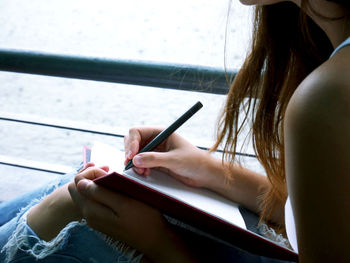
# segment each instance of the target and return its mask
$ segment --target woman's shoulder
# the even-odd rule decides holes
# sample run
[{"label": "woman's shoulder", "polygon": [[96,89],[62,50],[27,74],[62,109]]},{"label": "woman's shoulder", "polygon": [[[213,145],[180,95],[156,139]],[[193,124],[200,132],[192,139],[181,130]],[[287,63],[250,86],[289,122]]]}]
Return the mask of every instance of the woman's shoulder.
[{"label": "woman's shoulder", "polygon": [[[331,89],[328,91],[332,91],[332,87],[337,88],[342,88],[346,89],[350,88],[350,45],[344,47],[339,50],[329,59],[317,68],[307,77],[302,85],[307,84],[318,85],[322,87],[328,87]],[[340,91],[335,89],[334,91]]]},{"label": "woman's shoulder", "polygon": [[313,262],[348,262],[349,256],[347,244],[350,233],[350,228],[347,222],[342,219],[350,217],[349,203],[350,169],[350,69],[350,46],[340,50],[330,59],[315,70],[302,82],[293,95],[288,105],[284,123],[285,161],[286,176],[288,189],[294,214],[297,231],[299,254],[303,260]]},{"label": "woman's shoulder", "polygon": [[[350,118],[350,46],[349,46],[340,50],[332,57],[308,75],[295,91],[290,101],[287,109],[286,118],[293,116],[300,120],[326,121],[343,120],[346,118]],[[326,118],[327,116],[331,119]]]}]

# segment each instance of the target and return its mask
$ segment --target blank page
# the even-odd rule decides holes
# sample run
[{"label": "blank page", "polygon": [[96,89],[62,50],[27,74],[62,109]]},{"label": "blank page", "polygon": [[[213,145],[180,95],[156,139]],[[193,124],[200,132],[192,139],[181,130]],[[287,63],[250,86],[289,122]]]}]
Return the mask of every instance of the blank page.
[{"label": "blank page", "polygon": [[236,203],[229,200],[216,193],[206,189],[190,187],[175,179],[167,174],[156,170],[152,170],[151,175],[146,177],[138,175],[131,169],[123,173],[125,159],[124,152],[102,143],[96,142],[91,150],[91,161],[97,166],[109,165],[110,172],[116,172],[162,193],[179,200],[191,206],[201,210],[222,220],[240,227],[246,229],[245,223]]}]

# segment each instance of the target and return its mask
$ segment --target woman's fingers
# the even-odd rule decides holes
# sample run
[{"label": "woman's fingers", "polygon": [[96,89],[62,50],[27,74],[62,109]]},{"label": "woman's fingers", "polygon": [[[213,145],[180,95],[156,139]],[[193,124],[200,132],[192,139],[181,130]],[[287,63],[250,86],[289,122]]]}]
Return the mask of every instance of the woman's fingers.
[{"label": "woman's fingers", "polygon": [[133,134],[132,137],[127,138],[126,136],[125,139],[125,146],[124,144],[125,150],[125,157],[127,160],[131,160],[135,154],[139,151],[141,139],[141,136],[137,133],[138,134]]},{"label": "woman's fingers", "polygon": [[128,133],[129,134],[124,137],[125,157],[130,160],[139,150],[140,144],[142,140],[142,132],[147,132],[139,129],[140,128],[134,127],[134,128],[130,128]]},{"label": "woman's fingers", "polygon": [[[112,210],[104,205],[93,200],[87,199],[84,200],[85,204],[83,214],[83,218],[87,221],[88,225],[95,229],[99,229],[98,230],[107,234],[111,234],[111,226],[113,226],[118,218],[117,214]],[[102,217],[105,220],[101,220]]]},{"label": "woman's fingers", "polygon": [[[108,221],[108,219],[115,220],[117,217],[117,213],[116,213],[104,204],[100,203],[93,199],[86,198],[86,196],[81,194],[74,183],[70,183],[68,187],[69,192],[75,204],[79,207],[82,217],[87,220],[88,224],[92,227],[101,230],[105,224],[105,220],[101,224],[101,217]],[[85,181],[85,179],[81,181]]]},{"label": "woman's fingers", "polygon": [[110,237],[120,240],[126,243],[142,252],[146,252],[153,251],[154,247],[159,247],[167,236],[168,232],[166,223],[161,213],[157,210],[141,202],[97,185],[93,182],[87,179],[82,179],[76,186],[73,182],[69,186],[70,193],[75,203],[80,210],[83,218],[87,221],[88,225],[97,230],[106,234]]},{"label": "woman's fingers", "polygon": [[101,169],[108,173],[109,171],[109,166],[101,166],[100,169]]},{"label": "woman's fingers", "polygon": [[80,180],[85,179],[87,179],[92,180],[105,175],[108,173],[109,168],[106,166],[105,166],[101,168],[91,167],[89,167],[84,170],[76,175],[75,179],[75,184],[77,184]]},{"label": "woman's fingers", "polygon": [[134,166],[132,169],[138,174],[141,175],[146,175],[144,176],[148,175],[146,173],[146,169],[144,168],[139,168]]},{"label": "woman's fingers", "polygon": [[128,134],[124,137],[124,147],[125,151],[126,163],[130,160],[138,153],[140,149],[162,131],[162,128],[146,127],[135,127],[130,129]]},{"label": "woman's fingers", "polygon": [[172,161],[172,156],[173,154],[169,152],[146,152],[138,154],[133,158],[133,164],[138,168],[148,168],[161,167],[168,168],[172,165],[173,159]]},{"label": "woman's fingers", "polygon": [[79,181],[77,185],[77,191],[87,199],[91,199],[106,206],[110,208],[117,214],[122,210],[124,205],[130,202],[130,198],[116,192],[114,192],[106,188],[102,187],[99,186],[92,181],[87,179],[82,179],[84,180]]},{"label": "woman's fingers", "polygon": [[78,174],[82,172],[88,168],[91,167],[95,166],[95,164],[91,162],[89,162],[85,164],[78,172]]}]

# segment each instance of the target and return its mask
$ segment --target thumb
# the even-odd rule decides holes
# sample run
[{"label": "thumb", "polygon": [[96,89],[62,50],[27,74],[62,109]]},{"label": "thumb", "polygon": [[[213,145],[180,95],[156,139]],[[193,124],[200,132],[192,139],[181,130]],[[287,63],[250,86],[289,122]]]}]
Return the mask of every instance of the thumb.
[{"label": "thumb", "polygon": [[170,152],[149,152],[145,153],[141,153],[137,155],[133,158],[133,163],[136,167],[141,168],[148,168],[161,167],[168,168],[171,162],[171,154],[168,153]]},{"label": "thumb", "polygon": [[87,179],[83,179],[78,182],[77,187],[78,192],[87,198],[91,199],[100,203],[105,203],[106,205],[106,200],[110,199],[109,198],[105,196],[109,194],[110,193],[105,193],[109,191],[108,190],[100,187],[92,181]]},{"label": "thumb", "polygon": [[95,185],[92,181],[84,178],[85,179],[81,179],[77,184],[77,189],[79,192],[84,194],[87,195],[92,191],[94,191]]},{"label": "thumb", "polygon": [[75,184],[78,184],[81,180],[86,179],[92,180],[99,177],[106,175],[109,169],[107,166],[100,168],[90,167],[85,170],[81,172],[74,178]]},{"label": "thumb", "polygon": [[87,179],[82,179],[77,185],[77,189],[79,193],[83,195],[86,198],[92,201],[102,204],[106,207],[110,208],[111,209],[116,213],[118,214],[120,210],[121,210],[123,206],[121,205],[131,199],[126,196],[117,192],[114,192],[106,188],[99,186],[92,181]]}]

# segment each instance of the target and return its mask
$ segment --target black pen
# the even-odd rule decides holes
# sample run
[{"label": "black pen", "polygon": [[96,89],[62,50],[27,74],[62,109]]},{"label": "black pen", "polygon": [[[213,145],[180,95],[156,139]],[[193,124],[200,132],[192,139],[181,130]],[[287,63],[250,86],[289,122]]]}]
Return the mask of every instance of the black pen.
[{"label": "black pen", "polygon": [[[142,149],[139,152],[139,153],[151,151],[154,149],[173,133],[178,128],[191,117],[200,109],[203,107],[202,103],[198,101],[195,105],[194,105],[179,118],[172,124],[167,128],[161,132],[151,141]],[[132,160],[130,160],[126,165],[124,170],[128,170],[134,166]]]}]

